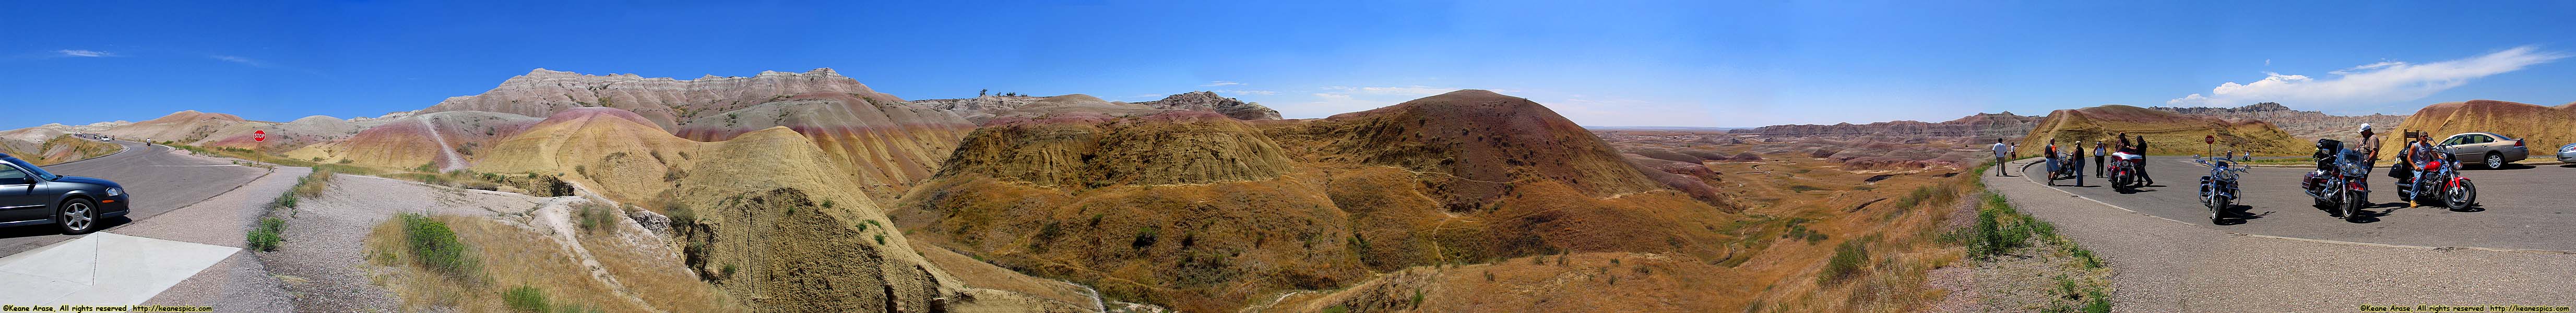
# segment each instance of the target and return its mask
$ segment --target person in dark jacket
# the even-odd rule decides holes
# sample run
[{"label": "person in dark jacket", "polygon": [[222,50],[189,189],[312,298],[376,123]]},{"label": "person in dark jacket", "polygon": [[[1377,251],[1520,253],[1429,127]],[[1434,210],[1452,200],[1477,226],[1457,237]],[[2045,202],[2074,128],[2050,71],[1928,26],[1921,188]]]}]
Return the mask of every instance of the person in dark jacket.
[{"label": "person in dark jacket", "polygon": [[2136,148],[2138,157],[2136,166],[2140,180],[2144,181],[2144,185],[2155,185],[2154,181],[2148,171],[2144,168],[2147,163],[2145,159],[2148,148],[2146,140],[2141,136],[2136,143]]}]

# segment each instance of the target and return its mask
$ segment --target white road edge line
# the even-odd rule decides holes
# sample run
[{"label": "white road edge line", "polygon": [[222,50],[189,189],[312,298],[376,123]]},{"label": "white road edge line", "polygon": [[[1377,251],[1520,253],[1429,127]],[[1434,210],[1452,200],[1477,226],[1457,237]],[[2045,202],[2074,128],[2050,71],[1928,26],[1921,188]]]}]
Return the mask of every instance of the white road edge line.
[{"label": "white road edge line", "polygon": [[2191,226],[2238,236],[2279,239],[2334,244],[2430,250],[2438,251],[2457,250],[2472,250],[2502,252],[2558,254],[2576,254],[2576,251],[2541,250],[2535,249],[2514,249],[2456,246],[2438,247],[2355,242],[2289,237],[2243,233],[2200,227],[2196,224],[2189,223],[2144,213],[2075,194],[2071,192],[2036,182],[2029,182],[2047,189],[2061,192],[2073,197],[2086,200],[2132,213]]}]

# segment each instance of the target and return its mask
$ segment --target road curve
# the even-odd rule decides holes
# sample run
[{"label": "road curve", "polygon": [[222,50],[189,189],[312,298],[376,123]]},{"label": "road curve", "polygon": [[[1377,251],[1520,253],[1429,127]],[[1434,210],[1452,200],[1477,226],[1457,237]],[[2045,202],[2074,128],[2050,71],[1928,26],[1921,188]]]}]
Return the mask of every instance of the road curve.
[{"label": "road curve", "polygon": [[[2576,166],[2555,165],[2536,167],[2520,165],[2500,170],[2463,170],[2461,175],[2478,183],[2479,205],[2462,212],[2433,207],[2409,208],[2396,196],[2394,181],[2385,176],[2386,167],[2374,171],[2367,182],[2372,190],[2367,217],[2350,221],[2329,216],[2327,211],[2317,209],[2299,187],[2299,181],[2309,169],[2254,167],[2239,179],[2243,199],[2225,226],[2212,224],[2198,199],[2197,178],[2207,174],[2207,168],[2188,162],[2188,156],[2150,156],[2147,169],[2159,184],[2127,193],[2111,190],[2102,179],[2087,177],[2084,186],[2074,186],[2073,180],[2061,180],[2058,190],[2149,215],[2228,232],[2309,239],[2433,247],[2468,247],[2529,250],[2576,251],[2576,196],[2567,178],[2576,176]],[[2032,182],[2043,182],[2039,176],[2020,175]]]},{"label": "road curve", "polygon": [[[105,222],[106,230],[113,230],[134,221],[145,220],[169,211],[205,200],[234,189],[267,173],[267,169],[235,165],[223,160],[183,154],[170,147],[125,141],[116,141],[125,149],[109,156],[43,167],[47,171],[62,175],[102,178],[120,183],[130,195],[132,213],[122,220],[112,219]],[[51,225],[0,228],[0,256],[10,255],[77,237],[63,235]]]}]

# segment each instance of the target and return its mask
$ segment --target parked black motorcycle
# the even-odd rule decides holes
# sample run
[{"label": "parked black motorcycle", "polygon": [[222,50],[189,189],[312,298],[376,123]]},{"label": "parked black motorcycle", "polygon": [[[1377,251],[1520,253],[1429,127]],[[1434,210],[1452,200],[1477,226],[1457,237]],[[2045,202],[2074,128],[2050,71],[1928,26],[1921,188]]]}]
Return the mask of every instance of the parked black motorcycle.
[{"label": "parked black motorcycle", "polygon": [[2199,194],[2202,202],[2209,208],[2211,224],[2218,224],[2225,217],[2226,211],[2238,197],[2239,191],[2237,180],[2248,169],[2235,163],[2234,154],[2231,150],[2227,155],[2217,157],[2205,158],[2195,155],[2194,162],[2211,168],[2210,174],[2200,177]]},{"label": "parked black motorcycle", "polygon": [[2364,207],[2368,206],[2368,189],[2365,183],[2371,167],[2363,154],[2358,151],[2343,148],[2343,142],[2329,139],[2320,139],[2316,145],[2318,150],[2312,157],[2317,161],[2318,169],[2306,174],[2302,182],[2303,190],[2313,198],[2317,207],[2329,210],[2331,216],[2339,217],[2349,220],[2359,218]]}]

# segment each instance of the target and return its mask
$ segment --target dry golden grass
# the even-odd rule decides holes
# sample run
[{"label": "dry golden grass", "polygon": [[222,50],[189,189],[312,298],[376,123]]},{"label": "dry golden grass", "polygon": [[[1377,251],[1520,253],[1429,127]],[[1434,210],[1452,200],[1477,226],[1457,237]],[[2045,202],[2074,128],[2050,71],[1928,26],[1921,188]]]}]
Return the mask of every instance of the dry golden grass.
[{"label": "dry golden grass", "polygon": [[712,286],[692,275],[676,255],[643,253],[661,248],[634,247],[612,237],[586,236],[580,236],[580,242],[597,259],[601,266],[620,283],[653,307],[669,312],[736,312],[744,310]]},{"label": "dry golden grass", "polygon": [[[482,218],[455,216],[432,216],[453,229],[459,240],[469,247],[469,256],[481,264],[462,278],[436,274],[409,261],[413,257],[404,247],[404,233],[398,218],[376,226],[365,241],[371,263],[398,269],[378,277],[403,300],[405,309],[418,311],[511,312],[503,301],[503,293],[511,288],[525,286],[537,287],[555,307],[616,312],[642,311],[631,302],[621,298],[607,286],[589,275],[590,271],[546,235]],[[721,300],[705,305],[672,306],[705,309],[683,311],[700,312],[724,311]],[[660,282],[647,275],[637,275],[639,282]],[[687,294],[653,294],[657,297],[674,296],[686,298]],[[688,278],[687,283],[705,285]],[[664,287],[670,284],[645,284]]]}]

